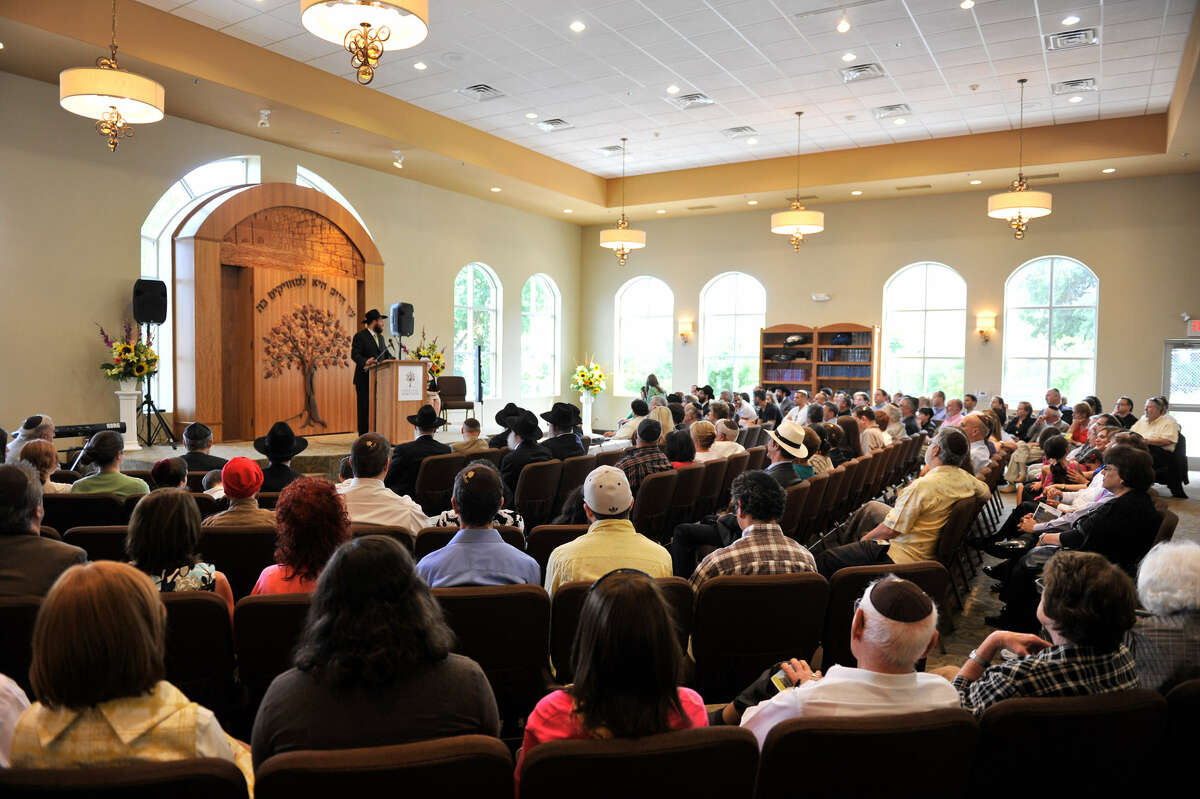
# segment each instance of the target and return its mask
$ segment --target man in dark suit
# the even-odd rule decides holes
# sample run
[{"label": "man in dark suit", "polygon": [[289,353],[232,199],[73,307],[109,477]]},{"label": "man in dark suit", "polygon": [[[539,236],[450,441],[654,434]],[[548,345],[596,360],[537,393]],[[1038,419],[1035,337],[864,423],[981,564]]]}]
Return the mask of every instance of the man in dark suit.
[{"label": "man in dark suit", "polygon": [[383,317],[377,309],[370,309],[366,314],[364,320],[364,329],[356,333],[352,341],[351,358],[355,365],[353,381],[355,387],[357,403],[357,425],[359,436],[369,432],[369,375],[365,368],[389,357],[383,337]]},{"label": "man in dark suit", "polygon": [[771,476],[785,489],[802,480],[793,467],[794,460],[807,458],[809,454],[803,442],[804,436],[804,428],[796,423],[784,420],[780,425],[778,430],[767,430],[768,440],[766,446],[768,464],[764,471]]},{"label": "man in dark suit", "polygon": [[86,562],[87,558],[83,549],[40,536],[40,527],[43,516],[41,480],[27,464],[0,466],[0,596],[45,595],[58,576],[69,567]]},{"label": "man in dark suit", "polygon": [[570,403],[555,402],[550,411],[541,414],[541,418],[547,421],[550,429],[548,438],[540,444],[549,451],[553,457],[562,460],[567,458],[585,455],[586,451],[573,429],[582,423],[580,410]]},{"label": "man in dark suit", "polygon": [[290,468],[290,463],[293,457],[303,451],[308,445],[306,438],[297,436],[286,422],[275,422],[266,436],[255,439],[253,445],[256,450],[266,456],[269,462],[267,467],[263,469],[264,481],[259,491],[272,493],[281,491],[289,484],[303,475]]},{"label": "man in dark suit", "polygon": [[497,425],[501,427],[500,432],[494,435],[489,439],[488,444],[489,448],[497,449],[501,449],[508,446],[509,423],[510,418],[520,413],[521,409],[513,403],[509,402],[497,412],[494,418]]},{"label": "man in dark suit", "polygon": [[226,459],[211,455],[209,451],[212,445],[212,431],[206,424],[194,422],[187,426],[183,432],[184,442],[187,452],[179,457],[186,462],[188,471],[210,471],[214,469],[221,469],[226,464]]},{"label": "man in dark suit", "polygon": [[501,462],[500,470],[503,481],[508,488],[515,492],[521,472],[526,464],[552,460],[553,456],[549,450],[538,443],[542,437],[542,432],[538,425],[537,418],[531,411],[520,409],[519,413],[509,418],[510,433],[509,438],[510,452],[505,455]]},{"label": "man in dark suit", "polygon": [[407,420],[417,429],[418,435],[415,440],[394,447],[391,460],[384,481],[385,485],[397,494],[411,497],[414,493],[416,481],[421,463],[426,457],[452,453],[451,447],[434,439],[434,433],[447,422],[438,416],[432,405],[426,404],[421,407],[416,415],[408,416]]}]

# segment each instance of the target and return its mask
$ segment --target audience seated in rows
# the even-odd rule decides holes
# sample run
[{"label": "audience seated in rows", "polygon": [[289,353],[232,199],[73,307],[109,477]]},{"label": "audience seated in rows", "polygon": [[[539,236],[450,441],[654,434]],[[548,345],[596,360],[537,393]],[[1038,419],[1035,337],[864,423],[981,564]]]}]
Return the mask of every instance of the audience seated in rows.
[{"label": "audience seated in rows", "polygon": [[[14,438],[7,443],[4,462],[10,465],[17,462],[24,447],[27,443],[34,441],[44,441],[53,444],[55,433],[55,426],[51,417],[44,414],[35,414],[25,419]],[[3,439],[8,440],[7,432]]]},{"label": "audience seated in rows", "polygon": [[193,422],[186,427],[183,432],[183,441],[186,451],[181,457],[186,463],[189,471],[208,471],[221,468],[226,464],[226,459],[210,454],[213,438],[212,430],[205,424],[198,422]]},{"label": "audience seated in rows", "polygon": [[257,463],[245,457],[236,457],[229,460],[221,470],[223,493],[229,501],[229,508],[205,518],[201,524],[205,527],[273,527],[275,523],[275,511],[258,507],[257,497],[264,482],[264,473]]},{"label": "audience seated in rows", "polygon": [[1116,400],[1112,414],[1125,429],[1131,429],[1134,424],[1139,420],[1134,411],[1134,403],[1131,397],[1127,396],[1121,396]]},{"label": "audience seated in rows", "polygon": [[453,452],[462,453],[469,456],[480,453],[489,448],[488,441],[481,437],[481,427],[477,418],[466,418],[463,423],[460,431],[463,438],[461,441],[452,442],[450,446]]},{"label": "audience seated in rows", "polygon": [[178,457],[160,459],[154,463],[150,471],[150,480],[152,489],[165,488],[187,489],[187,463]]},{"label": "audience seated in rows", "polygon": [[122,764],[132,761],[171,761],[202,757],[216,758],[236,763],[252,789],[253,773],[249,750],[225,732],[211,711],[192,702],[164,677],[165,609],[149,577],[127,564],[101,561],[70,568],[56,581],[38,611],[33,635],[30,680],[38,700],[21,715],[12,738],[12,766],[27,768],[59,768]]},{"label": "audience seated in rows", "polygon": [[716,441],[709,450],[719,457],[728,457],[745,451],[745,447],[737,441],[739,430],[737,423],[729,419],[724,419],[715,423],[716,435]]},{"label": "audience seated in rows", "polygon": [[942,424],[946,426],[960,426],[964,417],[964,405],[962,400],[957,398],[951,398],[946,401],[945,408],[946,412]]},{"label": "audience seated in rows", "polygon": [[1126,643],[1134,658],[1141,687],[1166,693],[1184,681],[1200,678],[1200,545],[1193,541],[1163,542],[1152,548],[1140,564],[1137,581],[1138,596],[1144,609],[1137,612],[1137,620]]},{"label": "audience seated in rows", "polygon": [[197,504],[187,493],[179,489],[163,488],[152,492],[135,505],[127,530],[124,550],[132,565],[149,576],[155,588],[162,593],[193,591],[213,592],[227,603],[231,616],[234,609],[234,596],[226,576],[212,564],[202,561],[199,554],[199,541],[202,524]]},{"label": "audience seated in rows", "polygon": [[401,526],[414,533],[430,525],[430,521],[419,504],[408,496],[398,494],[388,488],[384,481],[389,469],[390,443],[381,433],[367,433],[355,440],[351,448],[350,460],[353,478],[337,486],[337,491],[344,502],[349,519],[353,523]]},{"label": "audience seated in rows", "polygon": [[716,441],[716,429],[712,423],[706,420],[700,420],[690,425],[689,432],[695,446],[694,462],[701,463],[717,459],[723,456],[711,450]]},{"label": "audience seated in rows", "polygon": [[43,516],[41,479],[27,463],[0,466],[0,596],[44,595],[63,571],[73,565],[87,561],[85,550],[39,535]]},{"label": "audience seated in rows", "polygon": [[[1173,455],[1179,439],[1180,427],[1177,421],[1168,413],[1165,401],[1159,397],[1152,397],[1147,400],[1144,407],[1145,415],[1131,426],[1131,431],[1141,434],[1149,446],[1154,468],[1171,469]],[[1169,487],[1173,497],[1180,498],[1187,497],[1180,482],[1177,477]]]},{"label": "audience seated in rows", "polygon": [[493,692],[481,668],[469,658],[451,652],[455,639],[426,583],[420,578],[408,552],[391,537],[370,535],[354,539],[336,550],[318,581],[307,622],[295,654],[294,667],[275,678],[263,698],[251,736],[254,765],[285,751],[375,747],[466,734],[499,735],[499,715]]},{"label": "audience seated in rows", "polygon": [[695,463],[696,449],[690,430],[685,429],[674,430],[667,434],[664,452],[668,460],[675,469]]},{"label": "audience seated in rows", "polygon": [[120,434],[109,430],[104,430],[93,435],[84,447],[80,457],[80,462],[85,465],[98,467],[98,472],[82,478],[71,484],[71,494],[111,494],[122,500],[130,496],[149,493],[149,487],[144,480],[121,473],[120,469],[124,456],[124,440]]},{"label": "audience seated in rows", "polygon": [[70,484],[54,482],[51,478],[52,474],[60,468],[57,453],[52,443],[41,439],[36,439],[27,442],[21,449],[18,462],[24,462],[30,465],[38,474],[42,483],[43,494],[70,493],[71,488]]},{"label": "audience seated in rows", "polygon": [[1052,409],[1057,411],[1058,415],[1063,423],[1068,426],[1072,423],[1073,413],[1071,407],[1065,403],[1060,391],[1056,388],[1051,387],[1047,390],[1045,396],[1046,405],[1042,413],[1038,416],[1045,417],[1047,411]]},{"label": "audience seated in rows", "polygon": [[670,471],[674,468],[659,443],[663,432],[660,422],[653,418],[648,418],[639,423],[632,446],[627,449],[615,465],[625,473],[631,491],[635,497],[645,478],[654,473]]},{"label": "audience seated in rows", "polygon": [[[805,436],[804,443],[808,453],[806,464],[812,471],[811,477],[830,472],[834,467],[829,454],[831,447],[827,431],[823,423],[818,425],[805,427]],[[803,475],[803,469],[797,468],[797,473]]]},{"label": "audience seated in rows", "polygon": [[891,445],[891,440],[887,433],[880,429],[876,417],[876,412],[866,405],[862,405],[854,410],[853,415],[858,428],[860,444],[863,456]]},{"label": "audience seated in rows", "polygon": [[402,496],[410,497],[414,495],[416,482],[422,461],[427,457],[452,453],[451,446],[435,440],[434,435],[446,422],[440,418],[432,405],[426,404],[420,407],[417,414],[406,417],[407,421],[417,430],[417,437],[412,441],[396,445],[392,451],[391,458],[384,480],[385,485],[392,491]]},{"label": "audience seated in rows", "polygon": [[684,413],[681,422],[677,425],[677,429],[690,430],[691,426],[702,419],[704,414],[701,406],[695,402],[689,402],[683,405]]},{"label": "audience seated in rows", "polygon": [[282,492],[285,487],[302,476],[290,467],[292,458],[307,448],[309,442],[303,437],[296,436],[290,426],[285,422],[276,422],[270,429],[266,436],[260,437],[253,442],[254,448],[268,459],[268,467],[263,470],[264,480],[261,491],[273,493]]},{"label": "audience seated in rows", "polygon": [[626,568],[640,569],[653,577],[666,577],[672,574],[671,556],[665,548],[637,532],[629,518],[633,497],[627,478],[623,470],[602,465],[588,474],[583,487],[584,509],[590,526],[585,534],[554,549],[550,556],[545,575],[545,590],[552,595],[561,584],[577,581],[593,581],[615,569]]},{"label": "audience seated in rows", "polygon": [[582,424],[582,417],[578,407],[564,402],[555,402],[550,411],[541,413],[541,418],[548,422],[549,432],[548,438],[540,444],[551,453],[552,457],[561,460],[586,455],[586,450],[574,429]]},{"label": "audience seated in rows", "polygon": [[453,510],[459,520],[460,529],[446,546],[424,556],[416,567],[420,576],[432,588],[522,584],[540,585],[540,567],[533,558],[507,543],[492,526],[495,518],[503,503],[503,487],[499,474],[491,464],[485,461],[477,461],[463,468],[455,477],[451,500]]},{"label": "audience seated in rows", "polygon": [[604,435],[615,440],[632,440],[638,424],[650,415],[650,407],[644,399],[634,399],[631,403],[631,412],[630,416],[620,421],[617,430],[606,432]]},{"label": "audience seated in rows", "polygon": [[753,397],[753,405],[757,418],[753,423],[768,426],[776,426],[782,421],[783,417],[780,409],[764,389],[755,389]]},{"label": "audience seated in rows", "polygon": [[264,568],[253,589],[252,594],[310,593],[315,589],[320,573],[337,547],[351,538],[350,524],[345,505],[333,484],[319,478],[301,477],[288,485],[280,495],[276,507],[277,546],[275,552],[276,564]]}]

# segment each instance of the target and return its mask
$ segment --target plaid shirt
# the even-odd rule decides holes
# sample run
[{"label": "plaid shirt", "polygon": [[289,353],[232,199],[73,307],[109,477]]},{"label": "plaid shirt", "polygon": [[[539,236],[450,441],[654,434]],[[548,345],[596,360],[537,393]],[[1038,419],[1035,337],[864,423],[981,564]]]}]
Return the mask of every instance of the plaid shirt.
[{"label": "plaid shirt", "polygon": [[977,681],[969,681],[957,676],[952,683],[959,693],[962,707],[979,717],[989,706],[1005,699],[1023,697],[1059,697],[1092,695],[1138,688],[1139,682],[1133,656],[1123,644],[1113,652],[1102,652],[1090,647],[1053,646],[1031,656],[1018,657],[989,666]]},{"label": "plaid shirt", "polygon": [[783,534],[779,524],[752,524],[743,530],[741,538],[726,547],[711,553],[698,565],[690,580],[693,589],[698,590],[704,581],[714,577],[728,575],[761,575],[784,574],[816,571],[815,560],[807,548]]},{"label": "plaid shirt", "polygon": [[647,476],[658,472],[669,471],[673,469],[662,448],[656,445],[634,447],[627,450],[617,463],[616,467],[622,469],[626,474],[632,494],[636,496],[641,483]]},{"label": "plaid shirt", "polygon": [[1181,682],[1200,676],[1200,611],[1186,611],[1166,616],[1141,615],[1126,639],[1126,643],[1134,657],[1141,687],[1152,689],[1165,694]]}]

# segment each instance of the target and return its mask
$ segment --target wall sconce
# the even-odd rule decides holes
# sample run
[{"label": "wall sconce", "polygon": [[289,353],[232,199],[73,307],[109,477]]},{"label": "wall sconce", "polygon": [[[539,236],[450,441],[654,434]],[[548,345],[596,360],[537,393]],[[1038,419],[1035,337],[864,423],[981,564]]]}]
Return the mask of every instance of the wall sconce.
[{"label": "wall sconce", "polygon": [[996,314],[991,312],[982,312],[976,314],[976,331],[985,343],[989,342],[991,337],[996,331]]},{"label": "wall sconce", "polygon": [[694,327],[693,320],[689,319],[680,319],[678,323],[678,330],[682,343],[686,345],[690,340],[694,333]]}]

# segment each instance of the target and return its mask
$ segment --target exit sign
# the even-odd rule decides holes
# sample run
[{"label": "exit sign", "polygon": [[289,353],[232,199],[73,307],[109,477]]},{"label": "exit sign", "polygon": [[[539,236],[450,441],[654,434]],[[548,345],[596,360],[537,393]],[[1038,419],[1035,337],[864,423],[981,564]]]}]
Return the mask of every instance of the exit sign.
[{"label": "exit sign", "polygon": [[1190,319],[1188,322],[1188,336],[1200,336],[1200,319]]}]

